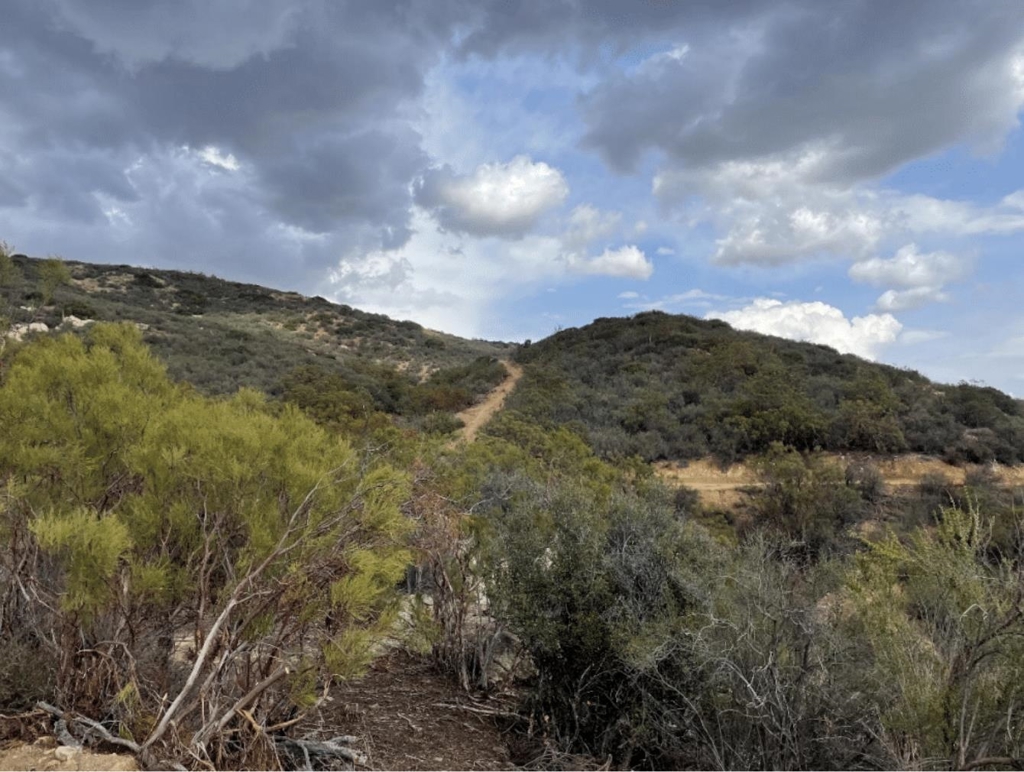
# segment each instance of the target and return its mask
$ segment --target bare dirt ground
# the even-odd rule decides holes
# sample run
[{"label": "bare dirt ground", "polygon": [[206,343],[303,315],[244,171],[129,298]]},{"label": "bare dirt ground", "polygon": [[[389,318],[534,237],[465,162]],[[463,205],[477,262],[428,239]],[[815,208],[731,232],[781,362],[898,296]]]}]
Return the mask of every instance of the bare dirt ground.
[{"label": "bare dirt ground", "polygon": [[80,770],[87,771],[96,771],[109,770],[117,772],[134,772],[139,769],[133,757],[119,754],[104,754],[76,748],[58,746],[56,740],[45,736],[30,745],[16,740],[0,750],[0,770],[34,770],[60,772]]},{"label": "bare dirt ground", "polygon": [[326,734],[349,734],[359,738],[358,749],[367,755],[369,767],[376,770],[498,770],[512,767],[505,739],[492,718],[483,714],[499,710],[501,706],[471,700],[432,668],[431,663],[400,651],[396,651],[375,663],[368,674],[333,691],[331,706],[323,712],[322,721]]},{"label": "bare dirt ground", "polygon": [[464,426],[460,433],[461,438],[467,442],[472,442],[481,428],[502,408],[507,397],[512,391],[523,373],[521,367],[507,360],[501,361],[508,373],[508,377],[487,395],[483,401],[457,414],[457,418],[463,422]]},{"label": "bare dirt ground", "polygon": [[[698,492],[704,505],[727,508],[742,501],[744,489],[755,488],[761,485],[754,470],[744,464],[735,464],[724,470],[712,459],[701,459],[684,464],[675,462],[659,462],[654,465],[658,475],[670,483],[688,487]],[[964,484],[968,469],[951,466],[936,458],[917,455],[907,455],[885,458],[856,454],[828,454],[828,461],[843,466],[855,461],[871,463],[878,469],[890,491],[915,486],[928,475],[942,475],[952,484]],[[989,467],[997,484],[1008,487],[1024,486],[1024,466],[1010,467],[996,465]]]},{"label": "bare dirt ground", "polygon": [[[379,659],[365,676],[334,689],[317,722],[308,722],[300,733],[319,738],[350,734],[359,740],[351,746],[366,755],[368,770],[498,770],[513,768],[505,736],[489,714],[506,710],[499,702],[471,699],[433,669],[431,661],[397,650]],[[130,772],[140,769],[130,755],[105,754],[59,746],[52,736],[25,737],[0,744],[0,770],[42,770],[60,772],[75,770],[110,770]]]}]

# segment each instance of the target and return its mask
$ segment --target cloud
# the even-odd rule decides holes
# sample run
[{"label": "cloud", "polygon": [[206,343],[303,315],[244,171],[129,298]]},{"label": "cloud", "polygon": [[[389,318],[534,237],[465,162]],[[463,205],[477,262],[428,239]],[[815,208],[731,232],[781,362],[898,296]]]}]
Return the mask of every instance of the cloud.
[{"label": "cloud", "polygon": [[[816,179],[828,149],[821,147],[799,150],[764,159],[726,160],[707,167],[662,169],[654,178],[653,193],[670,208],[683,207],[692,221],[710,220],[722,234],[716,240],[712,261],[724,265],[744,264],[779,265],[825,254],[866,257],[873,254],[892,223],[892,217],[874,193],[822,184]],[[695,209],[694,198],[701,202]]]},{"label": "cloud", "polygon": [[874,258],[853,264],[847,272],[852,280],[877,286],[893,287],[883,293],[876,302],[876,309],[891,312],[915,309],[934,302],[947,302],[950,296],[942,290],[946,284],[963,278],[968,274],[970,267],[969,261],[962,257],[946,252],[921,253],[915,244],[911,243],[899,249],[891,259]]},{"label": "cloud", "polygon": [[632,291],[626,291],[618,294],[616,298],[623,299],[636,299],[640,297],[639,293]]},{"label": "cloud", "polygon": [[507,337],[510,329],[494,316],[493,306],[546,288],[575,281],[587,276],[606,276],[635,279],[647,278],[653,268],[641,250],[632,245],[606,250],[593,257],[584,252],[568,252],[562,235],[528,233],[518,239],[468,236],[442,227],[426,209],[414,209],[411,238],[400,249],[350,252],[339,261],[318,293],[355,306],[401,318],[411,318],[423,324],[470,337]]},{"label": "cloud", "polygon": [[527,156],[520,155],[505,163],[481,164],[470,175],[458,175],[449,167],[431,170],[424,174],[416,189],[416,202],[432,212],[440,224],[448,230],[480,236],[522,237],[547,212],[561,205],[569,194],[568,184],[560,171],[542,162],[535,162]]},{"label": "cloud", "polygon": [[934,341],[950,337],[950,333],[946,331],[923,329],[905,329],[899,334],[898,343],[906,345],[916,345]]},{"label": "cloud", "polygon": [[873,361],[883,347],[896,341],[902,329],[902,324],[890,314],[874,314],[848,319],[841,310],[822,302],[784,302],[774,299],[760,298],[744,308],[731,311],[709,313],[706,317],[724,320],[736,328],[831,346],[841,352],[854,354]]},{"label": "cloud", "polygon": [[950,296],[939,288],[927,287],[916,287],[906,290],[888,290],[879,297],[875,305],[876,309],[887,312],[895,312],[916,309],[934,302],[946,302],[950,300]]},{"label": "cloud", "polygon": [[[212,258],[221,272],[253,276],[252,268],[294,258],[287,249],[267,260],[225,244],[225,234],[240,242],[247,238],[230,232],[232,218],[261,222],[260,230],[293,228],[323,235],[336,251],[303,249],[301,263],[253,277],[268,283],[283,274],[306,281],[313,272],[322,275],[344,250],[396,247],[409,237],[413,180],[433,163],[423,150],[411,107],[424,90],[424,74],[441,56],[463,14],[459,0],[442,0],[426,14],[413,9],[397,18],[386,4],[293,4],[277,0],[167,3],[150,0],[128,3],[103,0],[88,5],[52,0],[42,3],[14,2],[5,7],[5,35],[0,44],[0,71],[5,95],[0,107],[0,228],[30,249],[64,239],[70,223],[92,226],[65,252],[80,259],[134,262],[141,251],[156,265],[207,269]],[[197,150],[209,170],[225,175],[245,174],[246,185],[225,186],[205,216],[219,225],[198,229],[216,239],[184,251],[174,239],[161,243],[156,234],[175,231],[176,223],[159,221],[190,205],[190,176],[169,176],[183,187],[162,189],[143,216],[137,207],[140,191],[126,171],[140,161],[148,168],[162,167],[183,146]],[[134,222],[150,229],[145,233],[112,226],[104,211],[134,211]]]},{"label": "cloud", "polygon": [[[875,179],[910,159],[926,155],[965,139],[989,148],[1017,125],[1017,113],[1024,101],[1024,84],[1020,64],[1024,9],[1016,4],[978,4],[969,29],[962,25],[962,8],[956,2],[904,3],[879,8],[862,2],[827,8],[809,0],[778,10],[754,2],[721,10],[717,26],[704,36],[686,35],[689,47],[685,57],[662,57],[646,66],[608,78],[586,96],[583,108],[588,127],[585,142],[618,168],[629,169],[649,150],[660,151],[673,167],[712,169],[725,162],[769,160],[793,153],[825,151],[815,165],[815,179],[839,184]],[[687,14],[679,12],[666,28],[684,32]],[[738,12],[745,17],[740,23],[728,23]]]},{"label": "cloud", "polygon": [[945,200],[917,194],[900,197],[895,207],[902,222],[908,230],[916,232],[930,232],[943,235],[964,236],[990,235],[1008,235],[1024,230],[1024,208],[1021,204],[1024,199],[1024,192],[1017,191],[1005,197],[994,206],[982,207],[967,201]]},{"label": "cloud", "polygon": [[209,145],[197,152],[199,157],[207,163],[213,166],[218,167],[227,171],[236,171],[241,167],[234,155],[229,153],[225,155],[219,149],[211,145]]},{"label": "cloud", "polygon": [[583,97],[584,143],[622,173],[636,171],[650,158],[658,165],[653,191],[664,206],[688,223],[710,221],[720,233],[711,257],[717,263],[774,265],[831,255],[867,259],[883,244],[915,232],[1014,232],[1021,229],[1024,213],[1006,200],[994,211],[979,211],[967,204],[889,194],[874,188],[883,176],[911,161],[966,143],[985,153],[993,152],[1017,125],[1024,98],[1024,5],[982,4],[970,29],[962,27],[962,8],[951,2],[891,4],[882,10],[859,2],[831,8],[800,1],[772,8],[758,3],[722,4],[715,23],[685,28],[685,11],[666,23],[664,40],[685,41],[685,56],[657,55],[602,80]]},{"label": "cloud", "polygon": [[[724,301],[737,302],[738,299],[719,294],[711,293],[696,288],[680,293],[676,293],[653,300],[645,298],[639,302],[625,304],[623,308],[643,310],[690,309],[704,307],[711,307],[713,301],[719,302]],[[619,298],[625,298],[628,293],[623,293]],[[633,293],[631,299],[640,297]]]},{"label": "cloud", "polygon": [[576,206],[569,215],[566,229],[562,237],[567,249],[574,251],[584,249],[593,242],[610,238],[620,225],[622,218],[621,213],[616,211],[602,211],[591,204],[586,203]]},{"label": "cloud", "polygon": [[921,253],[915,244],[909,244],[900,248],[893,257],[888,259],[874,258],[853,264],[848,272],[851,279],[876,286],[886,286],[904,289],[938,287],[965,277],[969,269],[969,262],[961,257],[947,252],[939,251],[928,253]]},{"label": "cloud", "polygon": [[640,279],[646,280],[652,275],[654,268],[642,250],[632,245],[627,245],[616,249],[607,249],[596,257],[581,259],[571,259],[569,264],[572,270],[578,273],[593,275]]}]

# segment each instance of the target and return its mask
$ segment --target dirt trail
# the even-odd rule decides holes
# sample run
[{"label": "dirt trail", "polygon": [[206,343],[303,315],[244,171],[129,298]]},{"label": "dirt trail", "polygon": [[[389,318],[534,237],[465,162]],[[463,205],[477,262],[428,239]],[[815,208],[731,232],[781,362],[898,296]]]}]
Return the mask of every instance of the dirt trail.
[{"label": "dirt trail", "polygon": [[107,770],[121,772],[134,772],[139,769],[134,759],[128,755],[96,753],[78,748],[59,746],[52,737],[45,737],[32,744],[13,742],[0,751],[0,770],[36,770],[53,772],[90,771]]},{"label": "dirt trail", "polygon": [[460,438],[468,442],[473,442],[478,432],[492,417],[495,413],[501,409],[507,397],[512,391],[523,374],[522,368],[513,362],[502,360],[502,364],[506,368],[508,375],[505,380],[490,392],[483,401],[457,414],[457,418],[463,422],[464,426],[460,433]]},{"label": "dirt trail", "polygon": [[[736,464],[723,471],[713,460],[701,459],[684,465],[673,462],[660,462],[654,465],[658,474],[668,482],[688,487],[698,492],[705,503],[720,506],[732,506],[741,500],[743,489],[761,487],[755,471],[743,464]],[[832,463],[843,466],[855,461],[870,463],[876,467],[889,490],[916,486],[926,475],[942,475],[952,484],[964,484],[967,469],[948,465],[939,459],[916,455],[906,455],[893,458],[873,458],[867,456],[831,454],[826,458]],[[997,484],[1012,487],[1024,485],[1024,467],[1006,467],[996,465],[991,469]]]},{"label": "dirt trail", "polygon": [[435,671],[429,661],[397,651],[375,662],[365,677],[345,682],[332,692],[331,706],[322,717],[325,725],[319,735],[350,734],[360,738],[357,747],[368,756],[368,768],[378,770],[500,770],[512,768],[505,738],[493,720],[484,714],[502,705],[475,702]]}]

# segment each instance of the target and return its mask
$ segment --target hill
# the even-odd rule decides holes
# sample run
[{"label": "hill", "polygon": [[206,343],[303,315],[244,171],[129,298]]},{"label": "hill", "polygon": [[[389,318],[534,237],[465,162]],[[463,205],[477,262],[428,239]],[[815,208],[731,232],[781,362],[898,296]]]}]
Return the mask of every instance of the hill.
[{"label": "hill", "polygon": [[351,414],[370,408],[445,432],[458,426],[455,415],[477,403],[509,374],[499,361],[515,357],[526,373],[504,405],[531,421],[550,427],[568,424],[605,459],[637,455],[648,461],[691,459],[712,456],[726,463],[764,452],[775,441],[799,449],[882,454],[919,453],[957,463],[1024,462],[1024,409],[1021,402],[995,389],[969,384],[939,385],[914,372],[838,353],[829,347],[735,330],[722,321],[648,311],[629,318],[603,318],[525,345],[460,338],[328,301],[194,273],[67,261],[71,280],[55,290],[52,304],[42,304],[40,271],[45,262],[16,254],[13,261],[18,280],[0,283],[0,300],[16,330],[33,323],[68,328],[85,320],[134,322],[144,330],[144,340],[168,366],[170,375],[208,394],[231,393],[244,386],[292,398],[321,420],[337,422],[338,409]]},{"label": "hill", "polygon": [[31,324],[72,330],[86,321],[131,321],[144,330],[144,340],[167,365],[172,379],[189,382],[205,394],[226,394],[247,386],[275,395],[298,389],[328,394],[342,386],[349,396],[364,395],[370,407],[389,414],[418,415],[439,411],[449,414],[465,408],[504,379],[506,370],[494,360],[508,356],[514,345],[461,338],[328,301],[189,272],[65,261],[70,281],[55,288],[52,304],[42,304],[41,271],[45,261],[18,255],[13,256],[14,278],[0,285],[0,315],[7,315],[15,331],[26,331]]},{"label": "hill", "polygon": [[630,318],[602,318],[584,327],[562,331],[517,352],[526,373],[508,406],[543,424],[574,424],[604,458],[636,454],[647,460],[700,458],[711,454],[726,462],[762,452],[777,440],[800,450],[862,451],[880,454],[912,452],[942,457],[953,463],[1016,463],[1024,460],[1024,411],[1022,403],[995,389],[968,384],[937,385],[918,373],[870,362],[824,346],[734,330],[724,322],[647,311]]}]

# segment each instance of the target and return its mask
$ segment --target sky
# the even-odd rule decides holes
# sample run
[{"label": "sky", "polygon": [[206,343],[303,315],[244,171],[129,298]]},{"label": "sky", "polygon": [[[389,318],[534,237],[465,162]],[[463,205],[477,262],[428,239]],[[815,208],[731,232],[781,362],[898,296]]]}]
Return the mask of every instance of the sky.
[{"label": "sky", "polygon": [[821,343],[871,359],[916,369],[941,382],[981,382],[1024,397],[1024,133],[1024,3],[1019,0],[843,0],[544,0],[390,0],[294,2],[279,0],[12,0],[5,3],[0,49],[0,238],[27,254],[188,270],[312,294],[468,337],[531,340],[605,316],[626,316],[651,309],[726,320],[736,327]]}]

